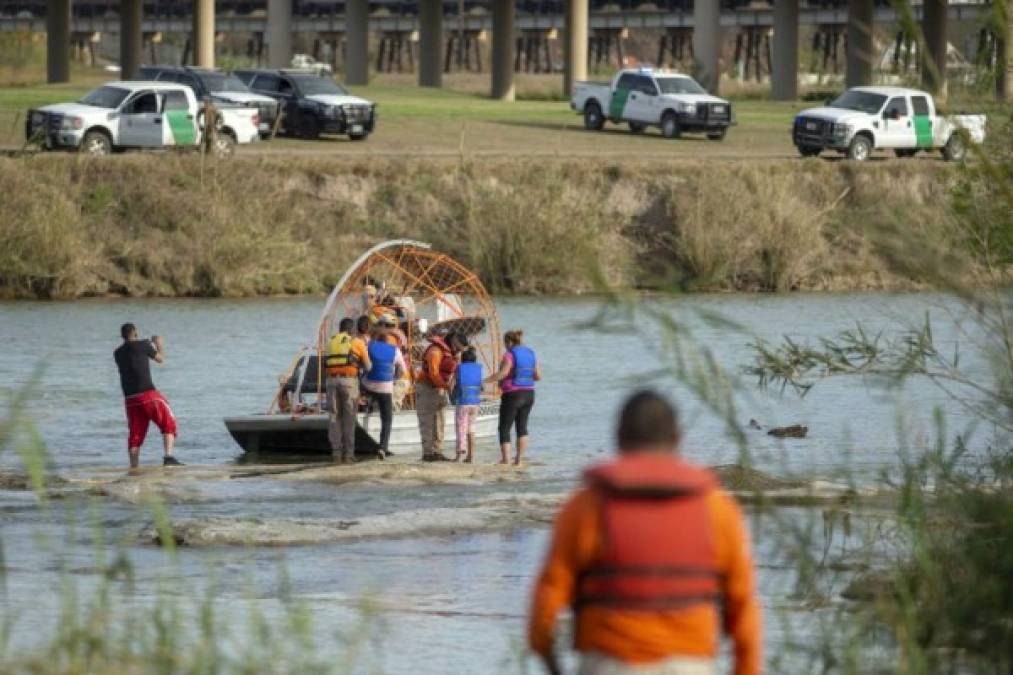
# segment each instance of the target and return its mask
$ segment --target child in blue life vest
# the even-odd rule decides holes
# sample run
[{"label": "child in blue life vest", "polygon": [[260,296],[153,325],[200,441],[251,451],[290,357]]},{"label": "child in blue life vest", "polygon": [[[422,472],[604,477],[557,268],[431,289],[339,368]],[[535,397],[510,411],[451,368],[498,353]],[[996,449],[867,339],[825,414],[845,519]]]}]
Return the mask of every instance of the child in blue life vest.
[{"label": "child in blue life vest", "polygon": [[477,356],[474,348],[470,347],[462,353],[461,361],[452,377],[451,387],[452,401],[456,406],[455,415],[456,437],[456,460],[461,461],[463,455],[465,463],[471,463],[473,459],[475,426],[480,406],[483,375],[482,365],[476,362]]}]

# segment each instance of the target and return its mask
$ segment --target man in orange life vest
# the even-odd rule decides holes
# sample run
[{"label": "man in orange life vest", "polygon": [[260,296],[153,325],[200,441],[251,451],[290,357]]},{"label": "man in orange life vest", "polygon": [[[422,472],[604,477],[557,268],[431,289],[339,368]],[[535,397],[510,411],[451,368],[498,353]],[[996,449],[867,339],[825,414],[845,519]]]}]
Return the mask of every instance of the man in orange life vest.
[{"label": "man in orange life vest", "polygon": [[452,332],[447,335],[445,339],[437,335],[427,336],[430,344],[424,353],[422,368],[416,380],[416,407],[423,453],[422,461],[445,461],[449,459],[441,453],[445,427],[444,409],[449,405],[449,382],[457,367],[457,355],[466,345],[464,339]]},{"label": "man in orange life vest", "polygon": [[596,675],[646,672],[675,675],[714,675],[721,628],[734,642],[735,675],[754,675],[761,672],[761,623],[746,529],[735,501],[721,490],[713,474],[682,459],[678,454],[680,434],[675,411],[666,399],[648,390],[634,394],[622,409],[618,429],[619,459],[591,468],[585,475],[585,487],[572,496],[558,514],[546,563],[536,584],[529,626],[529,644],[553,674],[560,672],[552,644],[556,619],[563,607],[572,606],[575,612],[574,647],[582,654],[581,675]]}]

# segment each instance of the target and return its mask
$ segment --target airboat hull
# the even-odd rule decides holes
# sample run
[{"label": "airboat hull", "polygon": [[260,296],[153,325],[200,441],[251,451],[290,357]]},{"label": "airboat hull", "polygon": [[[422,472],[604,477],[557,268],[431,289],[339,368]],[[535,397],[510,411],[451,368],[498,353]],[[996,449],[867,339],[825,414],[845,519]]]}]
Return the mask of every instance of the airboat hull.
[{"label": "airboat hull", "polygon": [[[306,454],[331,453],[328,437],[328,416],[324,414],[309,414],[296,417],[280,414],[262,414],[226,418],[224,422],[228,431],[245,452]],[[417,415],[413,409],[394,412],[389,448],[394,453],[422,452]],[[356,434],[356,453],[373,454],[378,450],[381,424],[378,414],[359,413]],[[498,426],[499,402],[481,405],[476,424],[476,442],[496,438]],[[444,412],[445,422],[443,452],[452,453],[456,440],[456,429],[454,423],[454,407],[448,407]]]}]

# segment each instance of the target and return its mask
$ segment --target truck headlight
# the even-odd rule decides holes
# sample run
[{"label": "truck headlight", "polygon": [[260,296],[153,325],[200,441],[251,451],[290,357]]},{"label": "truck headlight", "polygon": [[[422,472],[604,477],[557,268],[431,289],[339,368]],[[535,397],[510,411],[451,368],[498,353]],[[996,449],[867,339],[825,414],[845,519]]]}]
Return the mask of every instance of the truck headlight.
[{"label": "truck headlight", "polygon": [[83,119],[80,117],[72,116],[68,116],[63,118],[61,125],[61,129],[68,130],[80,130],[83,126]]},{"label": "truck headlight", "polygon": [[834,137],[842,138],[846,138],[851,134],[852,130],[852,126],[847,124],[841,123],[834,123],[832,127],[832,133]]},{"label": "truck headlight", "polygon": [[692,103],[680,103],[678,108],[680,112],[690,115],[694,115],[696,112],[696,105]]}]

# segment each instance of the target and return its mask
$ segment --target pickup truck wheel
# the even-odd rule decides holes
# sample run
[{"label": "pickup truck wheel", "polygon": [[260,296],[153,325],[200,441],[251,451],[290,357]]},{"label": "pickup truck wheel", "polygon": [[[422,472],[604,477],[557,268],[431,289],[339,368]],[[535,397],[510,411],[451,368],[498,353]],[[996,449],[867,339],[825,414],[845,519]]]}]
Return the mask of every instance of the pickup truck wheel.
[{"label": "pickup truck wheel", "polygon": [[353,141],[360,141],[365,140],[368,136],[368,132],[362,132],[364,133],[349,134],[349,139]]},{"label": "pickup truck wheel", "polygon": [[857,135],[852,141],[848,148],[847,155],[848,159],[855,161],[864,161],[868,159],[872,150],[872,145],[868,137],[863,135]]},{"label": "pickup truck wheel", "polygon": [[585,106],[584,115],[584,122],[586,130],[597,131],[602,130],[605,121],[600,106],[595,102],[591,102]]},{"label": "pickup truck wheel", "polygon": [[84,136],[78,149],[80,153],[92,156],[105,156],[111,154],[112,150],[112,145],[108,135],[100,131],[89,131]]},{"label": "pickup truck wheel", "polygon": [[958,162],[963,161],[966,156],[966,146],[963,139],[956,133],[951,135],[945,146],[942,148],[942,153],[945,160]]},{"label": "pickup truck wheel", "polygon": [[641,123],[633,122],[629,122],[629,126],[631,133],[635,134],[639,134],[644,132],[646,125]]},{"label": "pickup truck wheel", "polygon": [[817,146],[808,146],[802,145],[798,147],[798,151],[802,157],[815,157],[819,155],[822,149]]},{"label": "pickup truck wheel", "polygon": [[707,139],[715,141],[722,141],[726,134],[726,129],[721,130],[707,133]]},{"label": "pickup truck wheel", "polygon": [[915,156],[919,151],[916,147],[915,149],[895,149],[894,153],[897,158],[911,158]]},{"label": "pickup truck wheel", "polygon": [[307,115],[302,118],[300,126],[300,135],[307,140],[315,140],[319,138],[320,132],[320,126],[319,121],[314,115]]},{"label": "pickup truck wheel", "polygon": [[217,133],[215,137],[212,152],[215,157],[224,158],[231,157],[235,151],[236,140],[232,134],[225,131]]},{"label": "pickup truck wheel", "polygon": [[672,139],[678,138],[681,134],[681,130],[679,126],[678,120],[675,114],[671,112],[667,112],[662,116],[661,123],[661,130],[662,134],[665,138]]}]

